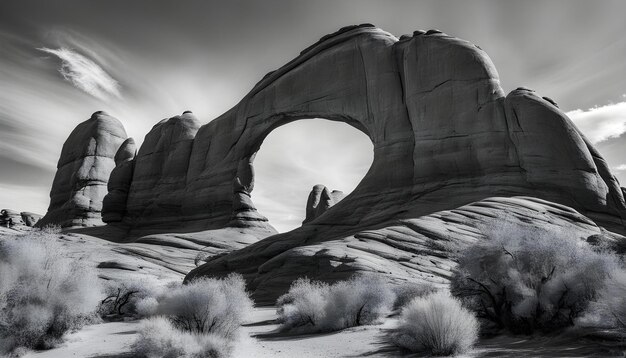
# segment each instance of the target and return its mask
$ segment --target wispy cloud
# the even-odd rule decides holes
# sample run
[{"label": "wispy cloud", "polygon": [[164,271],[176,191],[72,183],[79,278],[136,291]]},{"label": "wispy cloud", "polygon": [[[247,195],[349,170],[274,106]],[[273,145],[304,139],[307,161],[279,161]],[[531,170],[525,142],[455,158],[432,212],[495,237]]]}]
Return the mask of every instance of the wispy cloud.
[{"label": "wispy cloud", "polygon": [[616,171],[626,171],[626,164],[621,164],[619,165],[614,167],[613,169]]},{"label": "wispy cloud", "polygon": [[58,57],[62,62],[59,71],[65,79],[78,88],[91,95],[102,100],[106,100],[113,96],[121,99],[119,83],[114,79],[96,63],[88,58],[76,52],[66,48],[52,49],[43,47],[38,49],[44,52],[52,54]]},{"label": "wispy cloud", "polygon": [[585,110],[579,109],[566,113],[578,127],[587,137],[593,143],[599,143],[612,138],[617,138],[626,132],[626,102],[619,102],[619,103],[596,107]]}]

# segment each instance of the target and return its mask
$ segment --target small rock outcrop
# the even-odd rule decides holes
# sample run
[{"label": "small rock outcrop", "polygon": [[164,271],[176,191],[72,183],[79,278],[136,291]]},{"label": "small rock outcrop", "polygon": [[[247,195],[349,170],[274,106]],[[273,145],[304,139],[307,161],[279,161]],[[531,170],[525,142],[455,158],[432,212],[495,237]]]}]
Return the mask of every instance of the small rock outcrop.
[{"label": "small rock outcrop", "polygon": [[32,227],[42,218],[42,215],[30,212],[19,212],[14,210],[8,209],[2,209],[0,212],[0,226],[8,228]]},{"label": "small rock outcrop", "polygon": [[305,224],[316,219],[324,213],[331,207],[343,199],[345,195],[342,191],[334,190],[331,192],[328,188],[321,184],[317,184],[312,189],[308,197],[306,205],[306,215],[303,224]]},{"label": "small rock outcrop", "polygon": [[22,212],[20,213],[22,220],[26,226],[30,227],[34,227],[43,217],[43,215],[30,212]]},{"label": "small rock outcrop", "polygon": [[114,157],[120,146],[127,138],[126,132],[120,121],[104,112],[100,111],[94,113],[88,120],[79,124],[72,132],[64,144],[59,160],[56,173],[50,194],[50,204],[46,215],[38,222],[36,226],[57,225],[64,227],[75,227],[104,225],[101,219],[102,201],[107,192],[107,184],[111,173],[115,165]]},{"label": "small rock outcrop", "polygon": [[245,228],[258,227],[273,233],[278,233],[268,222],[268,219],[259,213],[256,208],[251,199],[251,193],[254,187],[254,169],[250,160],[242,160],[239,164],[237,175],[233,181],[233,205],[231,221],[228,226]]}]

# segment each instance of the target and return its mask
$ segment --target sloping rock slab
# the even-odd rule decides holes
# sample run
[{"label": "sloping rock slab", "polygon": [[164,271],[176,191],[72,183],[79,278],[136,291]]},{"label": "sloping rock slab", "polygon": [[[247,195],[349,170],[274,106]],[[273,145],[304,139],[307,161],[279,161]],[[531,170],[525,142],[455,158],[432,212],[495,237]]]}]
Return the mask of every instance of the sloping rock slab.
[{"label": "sloping rock slab", "polygon": [[305,230],[295,230],[289,233],[273,236],[245,248],[214,259],[191,271],[186,277],[187,281],[199,276],[221,276],[233,272],[241,272],[246,277],[257,303],[272,304],[276,298],[287,290],[291,282],[299,277],[331,281],[344,279],[358,272],[373,272],[388,276],[394,282],[427,282],[437,285],[444,285],[451,276],[458,253],[470,245],[489,236],[490,232],[502,225],[516,225],[541,228],[554,233],[571,233],[572,239],[586,240],[589,236],[602,234],[609,240],[625,240],[622,236],[608,232],[570,207],[531,197],[493,197],[451,210],[442,211],[413,219],[400,220],[388,223],[376,229],[361,231],[345,236],[310,239]]}]

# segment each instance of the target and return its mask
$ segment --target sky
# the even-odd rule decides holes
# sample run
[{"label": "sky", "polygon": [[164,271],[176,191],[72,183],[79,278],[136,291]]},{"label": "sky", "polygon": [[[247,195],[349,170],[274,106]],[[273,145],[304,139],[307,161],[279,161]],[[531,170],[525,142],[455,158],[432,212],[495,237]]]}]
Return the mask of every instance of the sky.
[{"label": "sky", "polygon": [[[73,128],[97,110],[104,110],[121,120],[130,136],[141,142],[149,129],[159,120],[190,110],[205,124],[235,105],[264,74],[285,64],[322,36],[347,25],[370,22],[398,36],[414,30],[436,28],[479,45],[490,55],[498,70],[505,92],[522,85],[554,99],[601,151],[622,183],[626,183],[626,64],[626,2],[620,0],[584,1],[570,0],[548,1],[468,1],[464,0],[402,1],[340,0],[318,1],[283,0],[245,1],[86,0],[56,1],[6,0],[0,1],[0,207],[45,213],[49,200],[48,196],[62,144]],[[372,162],[372,145],[363,134],[344,124],[321,120],[293,122],[270,133],[255,160],[257,179],[252,197],[259,210],[282,232],[299,225],[303,217],[307,194],[317,182],[348,193],[356,186]]]}]

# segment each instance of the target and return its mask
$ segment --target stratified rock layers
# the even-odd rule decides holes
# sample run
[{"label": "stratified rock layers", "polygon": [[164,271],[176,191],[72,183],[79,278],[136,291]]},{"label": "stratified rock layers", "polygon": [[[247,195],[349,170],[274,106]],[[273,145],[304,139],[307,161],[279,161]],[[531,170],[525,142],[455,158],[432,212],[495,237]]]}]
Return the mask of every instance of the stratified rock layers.
[{"label": "stratified rock layers", "polygon": [[[409,233],[405,236],[391,235],[387,231],[407,231],[397,222],[405,222],[493,197],[527,196],[549,201],[546,205],[566,205],[594,220],[597,224],[623,233],[626,207],[621,189],[605,162],[562,111],[551,102],[524,88],[518,88],[506,96],[501,87],[496,69],[484,51],[470,43],[437,31],[419,32],[400,40],[377,28],[362,26],[347,29],[326,37],[279,70],[269,74],[232,110],[200,129],[195,140],[187,178],[187,203],[182,213],[209,212],[210,222],[219,223],[227,211],[223,206],[231,200],[225,190],[227,181],[236,175],[236,162],[255,153],[265,135],[278,126],[302,118],[321,117],[345,122],[366,133],[374,143],[374,158],[371,168],[355,190],[317,219],[291,232],[274,236],[212,261],[190,273],[189,278],[205,275],[220,275],[233,271],[244,273],[257,294],[270,296],[285,289],[292,280],[315,268],[328,267],[315,276],[322,279],[342,277],[359,270],[390,272],[411,264],[398,262],[396,249],[420,256],[420,247],[406,247],[405,241],[429,232]],[[385,236],[385,246],[369,247],[361,251],[380,252],[376,260],[361,260],[358,265],[341,261],[360,241],[363,232],[371,232],[374,239]],[[505,215],[510,205],[497,204],[486,216]],[[548,209],[518,200],[515,205],[529,206],[541,213]],[[413,264],[408,276],[417,277],[424,270]],[[458,242],[467,233],[464,229],[449,237]],[[442,230],[457,230],[454,225],[443,225]],[[387,255],[387,246],[394,248],[394,253]],[[433,256],[427,251],[422,257]]]},{"label": "stratified rock layers", "polygon": [[116,119],[103,112],[96,112],[86,121],[79,124],[72,132],[64,144],[57,167],[57,170],[50,193],[50,203],[47,214],[35,225],[41,227],[48,225],[58,225],[62,227],[74,227],[104,225],[101,219],[102,201],[107,192],[107,185],[111,172],[115,166],[114,157],[118,149],[127,136],[123,125]]},{"label": "stratified rock layers", "polygon": [[[233,189],[233,181],[246,175],[240,163],[251,163],[264,138],[275,128],[295,120],[320,117],[345,122],[366,133],[374,144],[374,158],[371,168],[355,190],[323,216],[309,225],[317,226],[316,235],[334,236],[385,223],[392,219],[417,217],[437,211],[449,209],[492,196],[529,195],[568,205],[598,220],[620,225],[626,208],[620,188],[604,162],[565,115],[555,105],[526,89],[518,89],[504,96],[496,70],[485,52],[468,42],[434,31],[397,38],[379,29],[365,25],[347,28],[326,37],[283,67],[265,76],[239,104],[218,118],[201,127],[187,117],[190,112],[155,126],[139,152],[125,208],[117,210],[133,236],[161,230],[192,231],[220,228],[231,222],[245,195]],[[162,133],[161,127],[173,129],[171,137]],[[160,150],[166,143],[170,150]]]}]

